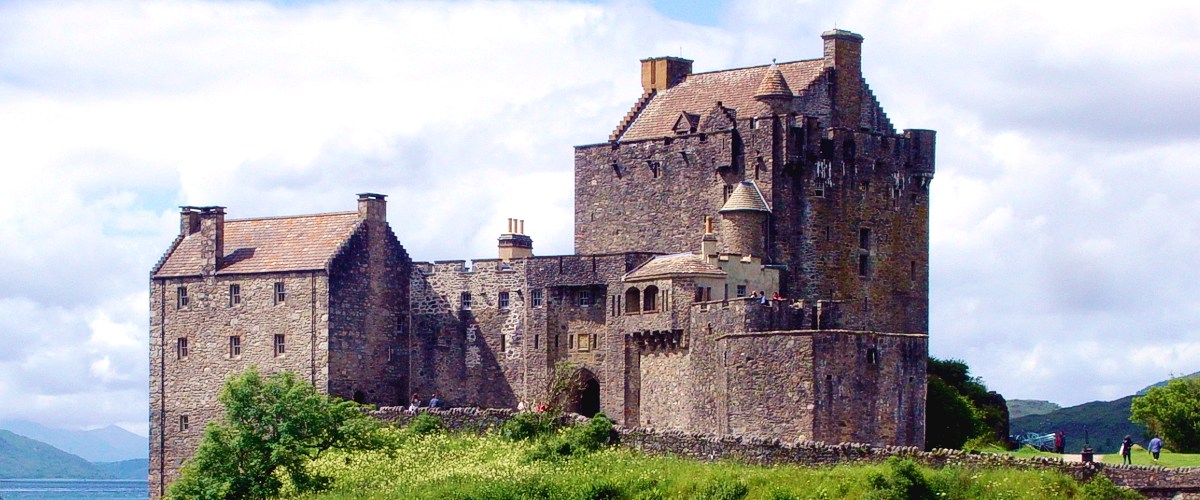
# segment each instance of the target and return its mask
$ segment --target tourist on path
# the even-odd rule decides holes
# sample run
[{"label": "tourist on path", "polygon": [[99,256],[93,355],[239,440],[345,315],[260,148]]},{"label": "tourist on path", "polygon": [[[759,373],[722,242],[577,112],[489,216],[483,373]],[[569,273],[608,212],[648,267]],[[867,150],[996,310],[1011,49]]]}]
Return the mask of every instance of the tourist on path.
[{"label": "tourist on path", "polygon": [[1062,454],[1064,453],[1065,443],[1065,439],[1063,431],[1059,430],[1055,435],[1055,453]]},{"label": "tourist on path", "polygon": [[436,394],[437,393],[433,393],[430,400],[428,405],[430,409],[436,409],[440,407],[440,401]]},{"label": "tourist on path", "polygon": [[410,412],[415,413],[419,409],[420,405],[420,400],[418,394],[413,394],[408,410]]},{"label": "tourist on path", "polygon": [[1148,451],[1152,454],[1153,458],[1156,463],[1158,462],[1161,450],[1163,446],[1163,441],[1156,435],[1148,444]]},{"label": "tourist on path", "polygon": [[1126,435],[1121,445],[1120,451],[1122,456],[1122,464],[1128,464],[1132,465],[1131,455],[1133,443],[1130,435]]}]

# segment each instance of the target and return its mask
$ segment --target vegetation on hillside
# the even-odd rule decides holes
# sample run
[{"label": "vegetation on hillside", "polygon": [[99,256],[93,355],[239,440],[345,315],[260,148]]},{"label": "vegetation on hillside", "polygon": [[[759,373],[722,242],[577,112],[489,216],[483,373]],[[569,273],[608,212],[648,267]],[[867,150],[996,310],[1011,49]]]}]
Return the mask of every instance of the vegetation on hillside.
[{"label": "vegetation on hillside", "polygon": [[1011,421],[1029,415],[1044,415],[1063,408],[1059,405],[1050,401],[1036,400],[1008,399],[1007,404]]},{"label": "vegetation on hillside", "polygon": [[1147,426],[1150,433],[1159,435],[1170,449],[1191,453],[1200,452],[1200,378],[1190,377],[1173,378],[1164,386],[1152,387],[1148,389],[1144,396],[1135,397],[1131,404],[1130,421]]},{"label": "vegetation on hillside", "polygon": [[926,449],[947,448],[960,449],[969,439],[976,438],[977,443],[1004,442],[1009,434],[1008,410],[1003,397],[994,392],[990,392],[979,378],[970,376],[969,367],[961,360],[942,360],[930,357],[927,364],[926,437]]},{"label": "vegetation on hillside", "polygon": [[70,478],[89,479],[110,478],[109,474],[82,458],[58,449],[48,444],[19,435],[6,430],[0,430],[0,479],[33,478]]},{"label": "vegetation on hillside", "polygon": [[277,495],[285,480],[295,492],[315,491],[327,486],[329,479],[307,466],[309,462],[331,449],[361,450],[384,447],[387,443],[381,431],[382,423],[366,415],[356,403],[344,401],[321,394],[311,385],[288,371],[263,378],[254,367],[227,380],[218,399],[226,410],[222,420],[209,423],[197,451],[181,470],[181,476],[172,484],[168,493],[171,498],[208,499],[243,498],[269,498]]}]

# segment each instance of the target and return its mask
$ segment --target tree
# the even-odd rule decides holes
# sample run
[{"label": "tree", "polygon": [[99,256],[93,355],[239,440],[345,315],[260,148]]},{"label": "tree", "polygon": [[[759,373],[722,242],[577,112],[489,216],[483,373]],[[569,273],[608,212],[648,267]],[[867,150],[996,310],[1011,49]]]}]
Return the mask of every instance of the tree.
[{"label": "tree", "polygon": [[1165,386],[1152,387],[1143,395],[1132,400],[1130,421],[1147,426],[1150,432],[1158,435],[1164,440],[1166,447],[1174,451],[1192,453],[1200,452],[1200,377],[1172,378]]},{"label": "tree", "polygon": [[927,422],[926,447],[959,448],[970,438],[982,437],[991,442],[1003,442],[1007,440],[1009,426],[1007,406],[1003,396],[989,390],[979,378],[970,376],[970,369],[964,361],[952,359],[942,360],[930,356],[927,363],[928,382],[926,416]]},{"label": "tree", "polygon": [[318,490],[327,485],[327,478],[316,476],[306,468],[307,462],[330,448],[360,449],[377,447],[382,442],[378,431],[383,425],[360,410],[360,405],[321,394],[311,385],[288,371],[264,378],[253,368],[228,378],[218,398],[226,410],[221,421],[210,422],[194,456],[182,468],[181,475],[168,491],[171,498],[199,498],[214,499],[237,498],[265,498],[277,496],[285,477],[301,492]]}]

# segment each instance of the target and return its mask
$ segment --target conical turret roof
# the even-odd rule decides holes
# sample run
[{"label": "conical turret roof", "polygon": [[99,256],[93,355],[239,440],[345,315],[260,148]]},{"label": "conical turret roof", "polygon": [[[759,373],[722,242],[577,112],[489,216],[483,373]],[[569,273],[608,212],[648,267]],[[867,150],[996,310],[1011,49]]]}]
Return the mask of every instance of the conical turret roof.
[{"label": "conical turret roof", "polygon": [[742,181],[733,191],[724,205],[719,211],[719,213],[738,211],[754,211],[770,213],[771,211],[762,194],[753,181]]},{"label": "conical turret roof", "polygon": [[793,94],[782,72],[774,62],[773,62],[764,75],[754,95],[756,98],[775,97],[792,97]]}]

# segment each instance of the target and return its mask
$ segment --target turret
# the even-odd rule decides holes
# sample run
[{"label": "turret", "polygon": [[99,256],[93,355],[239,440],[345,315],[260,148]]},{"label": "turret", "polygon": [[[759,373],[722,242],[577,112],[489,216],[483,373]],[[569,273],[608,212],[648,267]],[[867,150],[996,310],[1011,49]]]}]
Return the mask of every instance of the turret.
[{"label": "turret", "polygon": [[771,212],[761,192],[753,181],[742,181],[733,191],[719,212],[721,216],[721,242],[725,253],[733,253],[745,256],[763,257],[765,252],[765,233],[767,220]]}]

